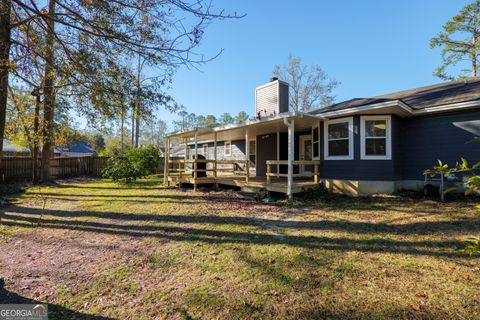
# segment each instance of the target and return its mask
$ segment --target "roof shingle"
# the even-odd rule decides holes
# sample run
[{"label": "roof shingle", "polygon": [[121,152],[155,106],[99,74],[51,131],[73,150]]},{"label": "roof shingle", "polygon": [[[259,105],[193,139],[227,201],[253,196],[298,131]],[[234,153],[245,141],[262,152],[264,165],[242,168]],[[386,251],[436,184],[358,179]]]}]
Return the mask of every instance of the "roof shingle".
[{"label": "roof shingle", "polygon": [[476,77],[453,81],[406,90],[368,98],[356,98],[345,101],[323,108],[312,111],[312,115],[324,112],[341,110],[358,107],[385,102],[400,100],[408,105],[415,110],[423,109],[427,107],[431,107],[455,103],[465,102],[480,99],[480,77]]}]

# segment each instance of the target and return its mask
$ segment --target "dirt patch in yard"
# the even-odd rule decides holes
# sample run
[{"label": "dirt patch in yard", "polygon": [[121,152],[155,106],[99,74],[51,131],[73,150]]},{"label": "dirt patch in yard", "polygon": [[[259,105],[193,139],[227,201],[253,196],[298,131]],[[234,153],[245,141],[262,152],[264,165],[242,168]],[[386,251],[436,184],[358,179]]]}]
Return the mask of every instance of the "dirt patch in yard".
[{"label": "dirt patch in yard", "polygon": [[[442,203],[405,196],[385,196],[367,199],[331,197],[307,204],[262,204],[238,198],[233,192],[185,192],[161,186],[159,179],[148,179],[126,186],[100,180],[64,181],[54,186],[30,188],[20,196],[10,199],[11,205],[0,212],[0,276],[5,280],[0,285],[0,303],[41,302],[50,304],[51,319],[74,318],[164,319],[225,319],[279,318],[300,319],[431,319],[435,318],[474,319],[480,312],[479,259],[457,252],[467,236],[480,236],[480,217],[473,203],[462,201]],[[47,197],[46,208],[42,210],[42,197]]]}]

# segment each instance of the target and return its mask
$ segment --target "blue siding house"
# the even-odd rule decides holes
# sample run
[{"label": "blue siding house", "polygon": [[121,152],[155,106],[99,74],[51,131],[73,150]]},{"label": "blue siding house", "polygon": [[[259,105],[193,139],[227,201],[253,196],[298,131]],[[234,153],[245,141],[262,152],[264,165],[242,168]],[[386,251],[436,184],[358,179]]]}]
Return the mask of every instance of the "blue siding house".
[{"label": "blue siding house", "polygon": [[[167,160],[166,180],[177,184],[188,183],[196,184],[208,183],[234,185],[245,189],[256,188],[285,193],[290,196],[322,181],[328,189],[353,195],[366,195],[376,193],[391,193],[403,189],[421,189],[424,182],[423,171],[433,166],[439,159],[452,165],[462,157],[472,162],[480,161],[480,146],[465,143],[475,136],[480,136],[480,78],[469,78],[367,98],[352,99],[310,112],[288,112],[288,84],[276,79],[256,89],[255,119],[231,125],[176,132],[169,135],[167,148],[172,145],[185,147],[184,160]],[[206,163],[206,174],[199,178],[195,171],[199,163]],[[223,166],[232,169],[222,171]]]}]

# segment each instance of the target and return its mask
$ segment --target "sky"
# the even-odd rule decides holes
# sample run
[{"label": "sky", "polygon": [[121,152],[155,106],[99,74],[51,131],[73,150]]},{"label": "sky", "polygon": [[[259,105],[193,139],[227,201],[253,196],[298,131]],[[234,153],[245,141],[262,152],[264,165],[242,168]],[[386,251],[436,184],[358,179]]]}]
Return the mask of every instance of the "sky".
[{"label": "sky", "polygon": [[[228,12],[246,13],[243,19],[216,21],[207,28],[201,45],[196,51],[211,57],[223,49],[222,54],[213,61],[199,67],[201,71],[182,67],[176,73],[169,93],[190,112],[198,114],[213,114],[217,116],[225,112],[236,114],[242,110],[251,115],[254,111],[254,88],[269,81],[274,65],[285,63],[289,54],[302,58],[306,64],[319,64],[331,77],[341,82],[334,92],[337,102],[357,97],[366,97],[442,82],[432,74],[440,64],[440,49],[430,49],[429,40],[442,30],[442,25],[471,1],[455,0],[404,0],[400,1],[380,0],[320,0],[314,1],[260,0],[213,0],[214,6],[219,9],[224,8]],[[170,122],[178,117],[161,109],[157,116]]]}]

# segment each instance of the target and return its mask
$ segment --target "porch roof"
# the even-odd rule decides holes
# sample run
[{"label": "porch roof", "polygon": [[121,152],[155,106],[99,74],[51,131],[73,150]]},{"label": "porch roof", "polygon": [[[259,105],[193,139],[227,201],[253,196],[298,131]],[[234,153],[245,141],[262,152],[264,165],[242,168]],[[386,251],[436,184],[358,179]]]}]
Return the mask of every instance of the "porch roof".
[{"label": "porch roof", "polygon": [[271,117],[246,121],[241,123],[215,127],[211,128],[201,128],[191,130],[174,132],[168,135],[169,138],[184,140],[189,141],[195,137],[195,132],[198,131],[198,138],[202,140],[213,140],[216,134],[218,140],[222,141],[227,140],[240,140],[245,139],[245,133],[248,129],[249,136],[253,137],[257,135],[267,134],[277,132],[286,132],[288,129],[283,120],[295,120],[295,131],[309,130],[315,124],[322,120],[321,116],[304,113],[296,113],[290,112],[276,115]]}]

